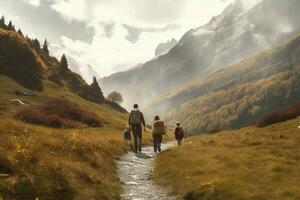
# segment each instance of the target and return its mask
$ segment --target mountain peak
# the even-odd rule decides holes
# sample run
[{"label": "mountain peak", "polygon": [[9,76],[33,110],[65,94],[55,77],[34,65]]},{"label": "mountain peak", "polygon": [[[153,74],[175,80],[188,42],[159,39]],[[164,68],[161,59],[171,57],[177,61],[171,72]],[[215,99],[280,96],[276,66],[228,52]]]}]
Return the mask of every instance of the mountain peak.
[{"label": "mountain peak", "polygon": [[164,43],[160,43],[157,47],[155,51],[155,57],[157,57],[161,55],[163,55],[167,53],[169,53],[167,52],[177,44],[177,39],[176,41],[173,37],[173,39],[169,40],[168,41]]}]

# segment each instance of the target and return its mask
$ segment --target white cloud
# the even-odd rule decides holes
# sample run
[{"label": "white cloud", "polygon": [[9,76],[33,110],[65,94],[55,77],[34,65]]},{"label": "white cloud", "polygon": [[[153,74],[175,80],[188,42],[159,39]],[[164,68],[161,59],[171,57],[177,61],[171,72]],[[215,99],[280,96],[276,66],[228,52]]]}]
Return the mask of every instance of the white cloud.
[{"label": "white cloud", "polygon": [[51,5],[51,8],[61,14],[65,19],[69,21],[74,20],[85,20],[87,17],[85,12],[86,11],[85,6],[86,6],[85,1],[86,0],[56,0],[54,4]]},{"label": "white cloud", "polygon": [[[202,25],[207,22],[213,16],[221,13],[225,6],[229,4],[232,0],[222,2],[219,0],[179,0],[175,2],[171,0],[76,0],[53,0],[54,4],[50,7],[62,15],[68,21],[74,20],[83,21],[95,29],[95,34],[91,43],[75,40],[62,36],[59,41],[52,45],[53,51],[58,57],[64,52],[70,57],[83,66],[90,64],[101,76],[110,75],[116,69],[125,69],[153,58],[155,49],[160,42],[164,42],[172,38],[179,39],[188,30]],[[128,34],[128,30],[124,28],[123,24],[136,27],[142,30],[162,30],[170,24],[177,24],[179,28],[161,31],[143,32],[139,35],[139,40],[134,44],[125,38]],[[106,25],[113,24],[113,29],[109,29],[109,38]]]},{"label": "white cloud", "polygon": [[40,6],[40,0],[23,0],[24,2],[36,7]]}]

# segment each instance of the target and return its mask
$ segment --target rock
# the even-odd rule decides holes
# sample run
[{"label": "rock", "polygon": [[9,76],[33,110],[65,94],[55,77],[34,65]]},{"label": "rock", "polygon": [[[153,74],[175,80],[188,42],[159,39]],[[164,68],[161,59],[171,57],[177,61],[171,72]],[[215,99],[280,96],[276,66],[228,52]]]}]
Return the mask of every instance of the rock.
[{"label": "rock", "polygon": [[16,105],[18,105],[27,106],[28,104],[23,101],[19,99],[13,99],[9,101],[13,103]]},{"label": "rock", "polygon": [[33,91],[22,91],[24,92],[20,91],[16,91],[15,94],[19,96],[34,96],[32,92]]}]

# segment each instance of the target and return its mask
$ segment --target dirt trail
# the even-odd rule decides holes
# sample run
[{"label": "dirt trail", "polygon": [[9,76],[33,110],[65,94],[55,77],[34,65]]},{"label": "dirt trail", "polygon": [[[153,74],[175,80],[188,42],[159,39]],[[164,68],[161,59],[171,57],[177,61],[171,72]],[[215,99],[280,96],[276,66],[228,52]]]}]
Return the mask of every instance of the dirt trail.
[{"label": "dirt trail", "polygon": [[[179,198],[170,196],[160,187],[151,181],[149,178],[153,168],[154,160],[156,155],[153,151],[153,147],[147,147],[143,149],[143,154],[137,154],[130,152],[122,157],[117,163],[118,167],[118,171],[119,177],[122,183],[123,190],[122,199],[125,200],[175,200]],[[173,146],[173,143],[162,144],[162,150],[165,150]]]}]

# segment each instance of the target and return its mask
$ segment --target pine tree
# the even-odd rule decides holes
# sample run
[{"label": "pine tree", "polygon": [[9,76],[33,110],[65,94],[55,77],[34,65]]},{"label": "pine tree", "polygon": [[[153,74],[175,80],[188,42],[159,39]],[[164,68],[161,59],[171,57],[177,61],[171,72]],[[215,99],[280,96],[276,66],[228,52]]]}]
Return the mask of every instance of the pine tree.
[{"label": "pine tree", "polygon": [[48,56],[49,56],[48,44],[47,39],[45,39],[42,50],[43,50],[44,53]]},{"label": "pine tree", "polygon": [[5,23],[5,19],[3,15],[0,20],[0,28],[1,28],[5,29],[6,27]]},{"label": "pine tree", "polygon": [[32,43],[34,43],[32,45],[34,49],[38,51],[41,50],[41,47],[39,42],[38,39],[34,39]]},{"label": "pine tree", "polygon": [[96,97],[99,101],[103,101],[104,100],[104,96],[102,91],[99,85],[95,76],[93,77],[93,81],[91,85],[90,85],[92,90]]},{"label": "pine tree", "polygon": [[18,28],[18,32],[23,38],[24,36],[21,30],[19,29]]},{"label": "pine tree", "polygon": [[13,28],[13,25],[11,21],[9,21],[9,23],[7,27],[8,30],[13,30],[14,26]]},{"label": "pine tree", "polygon": [[60,65],[61,69],[63,70],[67,70],[68,68],[68,62],[66,57],[64,53],[61,58]]},{"label": "pine tree", "polygon": [[1,21],[4,25],[5,23],[5,17],[3,15],[1,18]]}]

